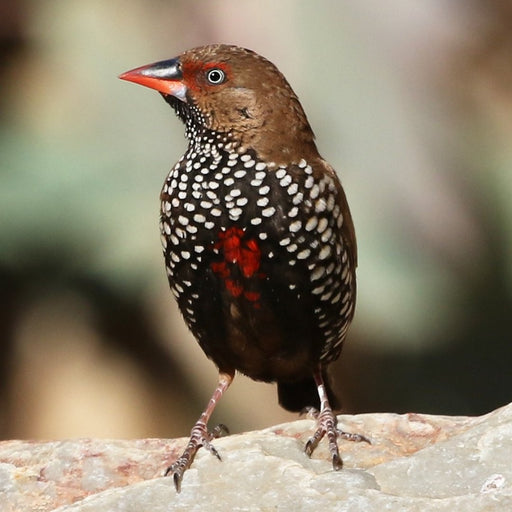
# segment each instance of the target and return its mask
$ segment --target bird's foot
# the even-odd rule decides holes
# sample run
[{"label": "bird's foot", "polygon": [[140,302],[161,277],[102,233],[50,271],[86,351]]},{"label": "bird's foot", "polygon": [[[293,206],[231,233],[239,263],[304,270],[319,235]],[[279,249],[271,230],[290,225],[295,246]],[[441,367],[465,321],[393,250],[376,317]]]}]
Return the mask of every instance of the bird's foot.
[{"label": "bird's foot", "polygon": [[305,446],[305,452],[310,457],[323,437],[326,436],[328,441],[329,449],[331,456],[334,470],[340,470],[343,464],[339,452],[337,441],[338,437],[349,441],[358,442],[365,442],[371,445],[371,441],[363,435],[346,432],[337,428],[337,418],[330,407],[326,407],[319,413],[314,409],[309,409],[307,412],[315,417],[317,421],[317,429],[307,442]]},{"label": "bird's foot", "polygon": [[172,475],[177,492],[180,492],[182,479],[185,472],[191,465],[199,448],[203,447],[209,450],[211,454],[215,456],[218,460],[222,460],[218,452],[211,442],[212,440],[229,433],[228,429],[225,425],[221,424],[215,427],[212,431],[208,431],[206,425],[203,421],[199,420],[192,429],[189,441],[183,453],[173,464],[169,466],[165,472],[165,476]]}]

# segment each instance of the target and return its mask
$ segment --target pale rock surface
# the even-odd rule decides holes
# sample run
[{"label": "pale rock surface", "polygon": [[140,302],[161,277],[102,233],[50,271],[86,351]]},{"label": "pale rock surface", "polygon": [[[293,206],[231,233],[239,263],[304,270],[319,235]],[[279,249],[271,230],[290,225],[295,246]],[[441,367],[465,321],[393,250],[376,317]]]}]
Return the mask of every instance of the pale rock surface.
[{"label": "pale rock surface", "polygon": [[8,441],[0,442],[0,511],[5,512],[47,511],[70,512],[258,511],[408,511],[485,512],[512,511],[512,404],[479,418],[420,415],[369,414],[354,416],[340,416],[340,425],[347,431],[361,433],[371,438],[372,444],[339,441],[345,467],[339,472],[332,471],[324,441],[310,460],[303,452],[304,444],[314,427],[313,420],[302,420],[273,427],[262,431],[230,436],[216,441],[215,445],[224,459],[220,462],[204,450],[200,450],[192,467],[185,475],[180,495],[176,493],[172,479],[161,477],[165,468],[181,451],[186,440],[160,440],[154,439],[130,441],[85,439],[47,442]]}]

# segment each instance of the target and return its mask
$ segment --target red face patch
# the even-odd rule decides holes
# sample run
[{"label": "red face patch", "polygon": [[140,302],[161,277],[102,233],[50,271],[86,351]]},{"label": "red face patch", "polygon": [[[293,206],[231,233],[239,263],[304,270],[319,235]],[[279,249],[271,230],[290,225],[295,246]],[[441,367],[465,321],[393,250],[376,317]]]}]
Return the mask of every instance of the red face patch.
[{"label": "red face patch", "polygon": [[214,62],[206,63],[195,61],[184,61],[182,65],[183,81],[189,90],[197,93],[206,89],[220,87],[224,84],[217,85],[208,83],[207,78],[207,74],[209,70],[216,69],[222,70],[225,76],[229,78],[231,71],[230,66],[223,62],[216,63]]}]

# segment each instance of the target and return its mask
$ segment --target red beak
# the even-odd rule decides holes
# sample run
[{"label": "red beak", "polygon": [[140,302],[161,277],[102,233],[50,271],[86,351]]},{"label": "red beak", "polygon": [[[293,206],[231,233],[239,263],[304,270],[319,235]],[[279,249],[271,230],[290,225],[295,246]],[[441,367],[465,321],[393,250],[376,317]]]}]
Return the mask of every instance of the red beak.
[{"label": "red beak", "polygon": [[171,95],[186,103],[187,86],[184,83],[179,58],[162,61],[134,69],[121,74],[118,78],[133,82],[156,90],[164,94]]}]

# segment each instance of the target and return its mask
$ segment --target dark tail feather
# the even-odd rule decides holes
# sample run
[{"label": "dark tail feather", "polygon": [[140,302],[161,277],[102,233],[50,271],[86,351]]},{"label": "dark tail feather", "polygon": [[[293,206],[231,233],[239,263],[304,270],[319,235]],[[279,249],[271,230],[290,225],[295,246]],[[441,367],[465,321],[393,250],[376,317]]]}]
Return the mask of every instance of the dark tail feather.
[{"label": "dark tail feather", "polygon": [[[281,406],[286,409],[293,412],[300,412],[309,407],[320,408],[320,403],[317,388],[312,376],[304,380],[291,382],[278,382],[278,399]],[[331,388],[329,380],[324,371],[323,375],[329,401],[332,409],[335,410],[339,409],[339,403]]]}]

